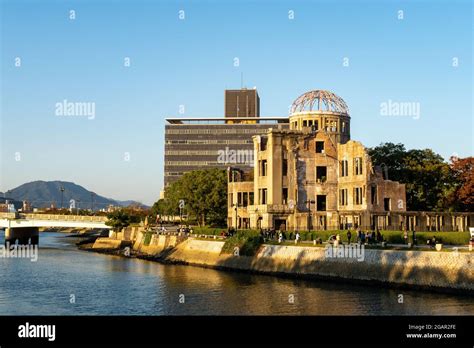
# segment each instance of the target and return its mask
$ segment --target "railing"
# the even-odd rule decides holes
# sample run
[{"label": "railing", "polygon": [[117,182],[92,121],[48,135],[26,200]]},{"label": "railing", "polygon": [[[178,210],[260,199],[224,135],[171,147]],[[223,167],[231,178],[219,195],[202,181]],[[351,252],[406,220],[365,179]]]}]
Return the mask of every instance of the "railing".
[{"label": "railing", "polygon": [[0,218],[3,219],[13,219],[17,218],[17,213],[11,213],[1,212],[0,214]]},{"label": "railing", "polygon": [[64,221],[68,221],[89,222],[106,222],[108,219],[104,216],[91,216],[69,215],[45,214],[20,214],[20,218],[31,220],[45,220]]}]

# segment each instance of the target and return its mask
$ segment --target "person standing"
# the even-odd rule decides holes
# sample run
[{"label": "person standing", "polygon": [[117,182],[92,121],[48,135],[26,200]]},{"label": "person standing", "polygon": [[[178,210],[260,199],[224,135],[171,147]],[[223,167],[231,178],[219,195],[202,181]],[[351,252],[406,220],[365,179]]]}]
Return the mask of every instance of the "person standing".
[{"label": "person standing", "polygon": [[403,236],[404,240],[404,244],[407,245],[408,243],[408,234],[407,230],[404,230],[404,234]]},{"label": "person standing", "polygon": [[379,229],[377,227],[377,240],[379,243],[383,242],[383,238]]},{"label": "person standing", "polygon": [[299,242],[300,236],[299,232],[297,232],[295,238],[295,244],[297,244]]},{"label": "person standing", "polygon": [[350,230],[348,230],[347,235],[348,244],[352,243],[351,242],[351,239],[352,235]]}]

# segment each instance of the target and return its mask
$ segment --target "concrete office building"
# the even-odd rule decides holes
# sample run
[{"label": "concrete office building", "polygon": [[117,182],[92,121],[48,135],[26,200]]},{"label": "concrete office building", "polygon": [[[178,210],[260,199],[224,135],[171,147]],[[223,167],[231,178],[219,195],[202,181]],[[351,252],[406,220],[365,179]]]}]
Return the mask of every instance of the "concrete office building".
[{"label": "concrete office building", "polygon": [[248,170],[253,167],[254,147],[252,137],[259,134],[263,134],[269,129],[281,130],[289,128],[288,117],[260,117],[260,100],[256,89],[242,89],[238,90],[225,90],[225,117],[193,118],[168,118],[165,127],[165,149],[164,180],[165,188],[186,172],[199,169],[214,168],[226,169],[230,165],[236,165],[243,169]]}]

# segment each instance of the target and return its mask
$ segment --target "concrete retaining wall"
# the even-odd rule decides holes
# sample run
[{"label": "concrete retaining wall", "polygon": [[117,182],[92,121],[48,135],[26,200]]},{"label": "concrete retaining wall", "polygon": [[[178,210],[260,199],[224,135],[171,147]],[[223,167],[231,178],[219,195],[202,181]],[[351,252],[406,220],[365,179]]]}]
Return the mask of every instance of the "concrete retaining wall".
[{"label": "concrete retaining wall", "polygon": [[104,238],[97,238],[94,243],[92,247],[92,249],[97,249],[114,250],[119,249],[123,246],[124,242],[124,241],[116,239]]},{"label": "concrete retaining wall", "polygon": [[225,242],[188,239],[175,247],[162,258],[166,261],[184,263],[211,267],[232,269],[313,277],[336,278],[373,283],[382,283],[438,289],[447,289],[474,292],[474,277],[472,259],[472,253],[423,251],[401,251],[365,249],[364,261],[359,261],[355,258],[326,258],[325,248],[275,245],[263,245],[255,257],[230,255],[220,253]]},{"label": "concrete retaining wall", "polygon": [[153,234],[150,241],[149,245],[144,245],[145,235],[145,231],[138,231],[136,235],[135,241],[133,245],[133,250],[149,255],[154,256],[159,255],[165,251],[171,250],[184,240],[187,239],[183,236],[167,235],[161,235]]},{"label": "concrete retaining wall", "polygon": [[[160,259],[166,262],[181,263],[223,269],[228,269],[294,276],[328,278],[334,278],[371,284],[381,283],[400,286],[429,288],[439,290],[451,290],[469,293],[474,293],[474,269],[472,259],[473,253],[445,251],[406,251],[365,249],[363,262],[353,258],[336,258],[326,257],[326,248],[282,245],[263,245],[255,256],[238,256],[221,253],[225,241],[205,240],[168,235],[153,235],[148,246],[144,245],[145,232],[137,230],[132,232],[136,237],[132,248],[137,252]],[[120,240],[106,242],[99,238],[93,248],[120,248]]]}]

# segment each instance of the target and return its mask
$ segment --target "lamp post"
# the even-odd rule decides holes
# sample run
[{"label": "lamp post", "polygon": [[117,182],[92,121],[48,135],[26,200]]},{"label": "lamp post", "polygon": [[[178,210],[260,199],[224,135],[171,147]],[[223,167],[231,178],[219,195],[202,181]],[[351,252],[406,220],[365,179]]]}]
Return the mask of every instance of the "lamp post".
[{"label": "lamp post", "polygon": [[179,204],[180,218],[180,225],[182,225],[182,211],[185,206],[185,202],[184,199],[180,199],[182,200],[179,200]]},{"label": "lamp post", "polygon": [[91,212],[93,212],[94,208],[94,194],[95,193],[91,192]]},{"label": "lamp post", "polygon": [[60,188],[61,196],[61,209],[63,209],[63,198],[65,189],[62,185]]},{"label": "lamp post", "polygon": [[236,203],[234,204],[235,218],[235,230],[237,233],[238,225],[238,203]]},{"label": "lamp post", "polygon": [[308,233],[311,233],[311,227],[312,223],[311,214],[311,204],[313,204],[316,202],[313,200],[307,200],[306,202],[309,206],[309,218],[308,229]]}]

